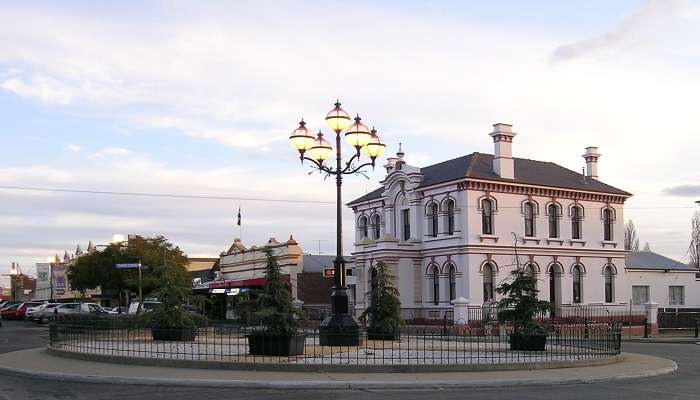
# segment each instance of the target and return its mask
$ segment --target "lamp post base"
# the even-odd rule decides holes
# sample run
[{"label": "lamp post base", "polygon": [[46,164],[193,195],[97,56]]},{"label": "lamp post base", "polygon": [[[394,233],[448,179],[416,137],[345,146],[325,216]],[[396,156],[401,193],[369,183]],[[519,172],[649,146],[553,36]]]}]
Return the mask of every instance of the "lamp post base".
[{"label": "lamp post base", "polygon": [[331,314],[322,321],[319,329],[321,346],[358,346],[360,339],[360,326],[353,316],[349,314]]}]

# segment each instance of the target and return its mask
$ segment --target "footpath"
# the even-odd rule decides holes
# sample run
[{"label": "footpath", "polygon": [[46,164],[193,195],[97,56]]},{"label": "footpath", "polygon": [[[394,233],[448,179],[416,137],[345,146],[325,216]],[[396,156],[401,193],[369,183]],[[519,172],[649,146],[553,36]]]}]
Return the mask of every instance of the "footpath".
[{"label": "footpath", "polygon": [[623,353],[623,359],[620,363],[598,366],[529,370],[473,372],[369,373],[282,372],[200,369],[131,365],[78,360],[52,355],[42,348],[0,354],[0,374],[27,376],[41,379],[93,383],[160,385],[199,387],[254,388],[283,389],[400,389],[423,388],[464,388],[594,383],[655,376],[670,373],[677,369],[676,363],[667,359],[631,353]]}]

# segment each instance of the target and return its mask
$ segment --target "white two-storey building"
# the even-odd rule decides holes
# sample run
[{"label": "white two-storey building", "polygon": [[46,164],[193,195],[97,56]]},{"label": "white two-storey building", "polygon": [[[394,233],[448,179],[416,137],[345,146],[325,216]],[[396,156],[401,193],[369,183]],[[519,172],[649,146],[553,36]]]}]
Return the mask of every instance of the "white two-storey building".
[{"label": "white two-storey building", "polygon": [[[385,166],[387,173],[381,187],[349,203],[355,214],[356,236],[354,258],[359,310],[366,307],[367,297],[362,301],[361,293],[367,293],[372,277],[372,268],[379,260],[387,263],[396,275],[402,308],[449,308],[451,300],[462,297],[477,305],[498,300],[494,289],[518,264],[537,277],[541,297],[558,305],[575,304],[627,304],[631,296],[625,279],[623,235],[624,231],[623,204],[631,194],[601,182],[597,175],[598,148],[588,147],[584,155],[588,171],[583,175],[550,162],[516,158],[512,156],[513,133],[510,125],[498,123],[490,134],[495,144],[494,154],[475,153],[421,168],[405,164],[401,150]],[[518,237],[516,261],[514,233]]]}]

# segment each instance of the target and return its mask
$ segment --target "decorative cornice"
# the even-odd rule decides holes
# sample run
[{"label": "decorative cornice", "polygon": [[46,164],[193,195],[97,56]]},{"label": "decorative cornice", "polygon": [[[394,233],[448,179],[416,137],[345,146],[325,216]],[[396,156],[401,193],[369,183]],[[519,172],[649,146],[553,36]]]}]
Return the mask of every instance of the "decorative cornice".
[{"label": "decorative cornice", "polygon": [[579,191],[572,189],[539,187],[507,182],[495,182],[475,180],[470,179],[458,184],[457,186],[465,189],[503,193],[527,195],[529,197],[534,196],[572,199],[576,201],[592,201],[609,203],[614,204],[623,204],[628,196],[593,192]]}]

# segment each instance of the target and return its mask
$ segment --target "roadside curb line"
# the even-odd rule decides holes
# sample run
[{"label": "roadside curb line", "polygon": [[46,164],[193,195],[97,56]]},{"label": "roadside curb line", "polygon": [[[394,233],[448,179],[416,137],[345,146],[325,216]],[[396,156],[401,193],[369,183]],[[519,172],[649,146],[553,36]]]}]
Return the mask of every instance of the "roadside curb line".
[{"label": "roadside curb line", "polygon": [[397,381],[360,381],[356,380],[344,381],[257,381],[206,379],[184,379],[152,378],[85,375],[31,371],[3,366],[0,366],[0,372],[17,376],[27,376],[41,379],[67,382],[142,385],[163,385],[185,387],[205,387],[251,389],[322,389],[339,390],[382,389],[450,388],[475,388],[529,386],[563,385],[570,384],[587,384],[608,382],[631,379],[652,377],[672,373],[678,369],[678,365],[670,359],[671,366],[643,372],[606,377],[582,378],[516,379],[464,381],[445,380],[395,382]]}]

